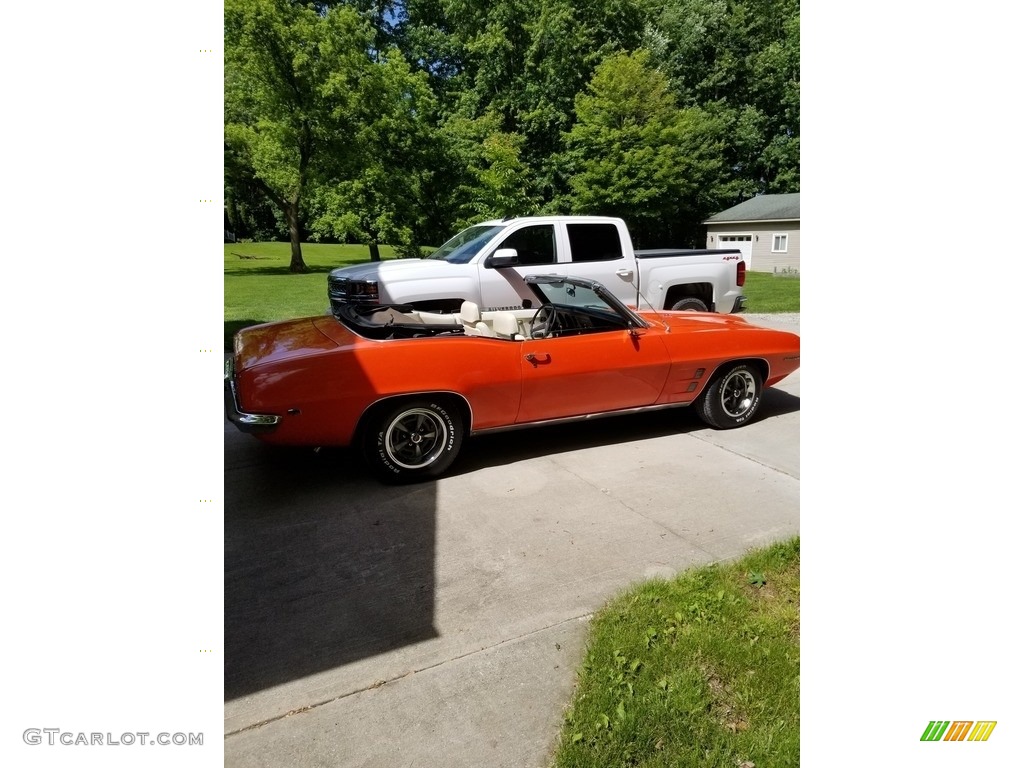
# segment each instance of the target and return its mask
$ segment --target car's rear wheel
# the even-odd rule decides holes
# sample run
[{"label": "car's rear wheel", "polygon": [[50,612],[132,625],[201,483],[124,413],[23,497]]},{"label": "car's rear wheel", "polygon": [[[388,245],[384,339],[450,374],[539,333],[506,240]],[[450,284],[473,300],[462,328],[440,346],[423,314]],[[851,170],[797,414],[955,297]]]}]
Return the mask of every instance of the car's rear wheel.
[{"label": "car's rear wheel", "polygon": [[427,399],[416,399],[385,405],[371,415],[364,432],[363,453],[370,468],[384,481],[394,483],[413,482],[437,477],[449,468],[459,452],[463,439],[462,419],[458,411],[444,402]]},{"label": "car's rear wheel", "polygon": [[697,409],[699,417],[711,426],[720,429],[727,429],[741,426],[752,419],[760,406],[762,394],[762,376],[757,368],[748,364],[739,364],[725,367],[719,371],[699,398]]},{"label": "car's rear wheel", "polygon": [[708,311],[708,306],[701,299],[694,297],[686,297],[675,303],[671,308],[673,311],[699,311],[704,312]]}]

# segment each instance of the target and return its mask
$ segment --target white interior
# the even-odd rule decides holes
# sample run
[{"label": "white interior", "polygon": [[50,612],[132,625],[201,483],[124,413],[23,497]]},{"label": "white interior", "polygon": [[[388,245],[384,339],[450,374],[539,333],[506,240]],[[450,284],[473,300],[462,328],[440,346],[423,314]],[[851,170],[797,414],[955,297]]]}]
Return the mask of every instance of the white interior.
[{"label": "white interior", "polygon": [[536,313],[536,309],[492,311],[481,312],[479,307],[475,302],[464,301],[458,313],[454,315],[428,312],[414,311],[403,313],[419,320],[425,324],[433,324],[450,325],[453,320],[461,323],[466,334],[470,335],[515,340],[524,340],[529,337],[530,322]]}]

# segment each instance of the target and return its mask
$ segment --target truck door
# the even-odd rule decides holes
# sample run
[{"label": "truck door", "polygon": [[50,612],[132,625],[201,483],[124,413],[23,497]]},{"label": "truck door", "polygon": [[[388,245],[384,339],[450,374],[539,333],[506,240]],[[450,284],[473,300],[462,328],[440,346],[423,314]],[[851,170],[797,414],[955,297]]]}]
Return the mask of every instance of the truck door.
[{"label": "truck door", "polygon": [[532,291],[520,281],[523,276],[533,274],[553,274],[559,272],[557,261],[556,231],[554,224],[534,224],[514,230],[497,245],[495,249],[514,248],[519,256],[519,266],[512,268],[494,269],[480,265],[480,279],[481,309],[485,311],[501,309],[522,309],[524,298],[534,297]]},{"label": "truck door", "polygon": [[618,226],[609,222],[596,223],[569,223],[565,224],[567,248],[563,248],[562,259],[566,274],[594,280],[601,283],[625,304],[635,306],[637,297],[636,282],[638,278],[637,267],[631,248],[624,249]]}]

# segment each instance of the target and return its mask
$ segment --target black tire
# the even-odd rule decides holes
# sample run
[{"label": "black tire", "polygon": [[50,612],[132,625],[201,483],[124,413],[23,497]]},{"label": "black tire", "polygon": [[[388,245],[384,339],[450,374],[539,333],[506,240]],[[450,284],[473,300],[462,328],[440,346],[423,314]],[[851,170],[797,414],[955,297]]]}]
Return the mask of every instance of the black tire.
[{"label": "black tire", "polygon": [[450,467],[460,450],[464,435],[461,415],[457,410],[441,402],[424,398],[393,403],[379,409],[369,417],[363,437],[363,455],[371,471],[385,482],[396,484],[414,482],[438,477]]},{"label": "black tire", "polygon": [[754,417],[761,403],[763,386],[761,372],[749,364],[739,364],[724,367],[719,371],[699,398],[697,405],[698,416],[708,425],[718,429],[728,429],[738,427],[747,423]]},{"label": "black tire", "polygon": [[682,299],[675,303],[670,309],[674,311],[697,311],[704,312],[708,311],[708,306],[699,298],[690,296]]}]

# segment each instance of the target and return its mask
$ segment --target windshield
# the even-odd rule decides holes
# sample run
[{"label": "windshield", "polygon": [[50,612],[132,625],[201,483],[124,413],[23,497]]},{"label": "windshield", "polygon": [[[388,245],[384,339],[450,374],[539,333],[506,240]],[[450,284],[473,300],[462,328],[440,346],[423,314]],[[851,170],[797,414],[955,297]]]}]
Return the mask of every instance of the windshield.
[{"label": "windshield", "polygon": [[504,225],[478,225],[463,230],[426,258],[436,260],[444,260],[450,263],[467,264],[479,251],[497,232],[503,229]]},{"label": "windshield", "polygon": [[612,309],[606,300],[599,295],[595,290],[588,286],[575,284],[568,282],[541,282],[534,284],[545,295],[549,303],[566,306],[589,308],[609,311]]},{"label": "windshield", "polygon": [[560,278],[556,276],[530,276],[527,281],[544,296],[546,303],[562,306],[613,314],[640,327],[646,327],[647,323],[624,305],[601,285],[593,282]]}]

